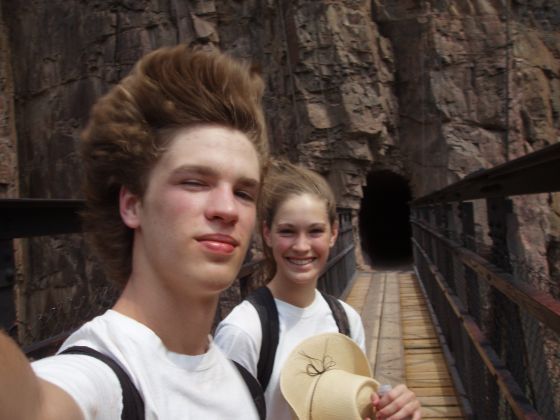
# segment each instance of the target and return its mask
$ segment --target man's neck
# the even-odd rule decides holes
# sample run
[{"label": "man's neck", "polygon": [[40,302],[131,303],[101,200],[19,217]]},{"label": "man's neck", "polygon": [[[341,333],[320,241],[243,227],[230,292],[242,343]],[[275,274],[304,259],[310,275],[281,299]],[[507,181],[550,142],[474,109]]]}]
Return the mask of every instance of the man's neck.
[{"label": "man's neck", "polygon": [[179,353],[191,355],[203,354],[208,350],[209,342],[208,336],[211,329],[218,301],[218,296],[202,298],[196,298],[192,296],[181,296],[168,290],[157,287],[157,283],[144,281],[131,277],[113,309],[149,327],[162,341],[168,350]]}]

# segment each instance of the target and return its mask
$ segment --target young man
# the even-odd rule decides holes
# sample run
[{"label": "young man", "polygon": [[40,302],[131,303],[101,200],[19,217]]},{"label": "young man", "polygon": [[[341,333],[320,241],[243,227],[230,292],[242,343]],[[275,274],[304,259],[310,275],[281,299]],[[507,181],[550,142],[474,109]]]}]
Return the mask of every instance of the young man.
[{"label": "young man", "polygon": [[[191,50],[184,46],[159,49],[141,59],[130,74],[95,105],[82,139],[87,211],[84,216],[85,226],[110,278],[122,285],[122,294],[112,309],[84,325],[65,342],[61,350],[74,346],[86,346],[110,357],[123,369],[139,392],[147,419],[192,419],[259,418],[250,393],[236,368],[217,348],[209,337],[219,293],[230,285],[239,270],[249,244],[255,220],[255,203],[268,150],[261,100],[263,82],[243,65],[222,54]],[[29,364],[17,346],[2,334],[0,338],[0,419],[120,419],[123,412],[123,391],[117,375],[106,363],[86,354],[61,354]]]}]

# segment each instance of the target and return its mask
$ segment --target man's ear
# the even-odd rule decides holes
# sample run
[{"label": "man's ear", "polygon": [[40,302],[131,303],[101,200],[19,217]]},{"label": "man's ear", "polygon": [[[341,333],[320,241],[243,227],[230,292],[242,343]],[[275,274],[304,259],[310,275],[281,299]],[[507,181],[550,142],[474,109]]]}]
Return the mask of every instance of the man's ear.
[{"label": "man's ear", "polygon": [[338,236],[339,228],[338,221],[336,221],[332,224],[331,229],[331,237],[329,242],[329,246],[332,248],[336,242],[337,236]]},{"label": "man's ear", "polygon": [[271,248],[272,246],[272,242],[270,234],[270,229],[267,224],[266,222],[263,222],[262,230],[263,234],[263,238],[265,242],[266,245]]},{"label": "man's ear", "polygon": [[141,205],[139,197],[137,195],[130,192],[127,187],[121,186],[119,197],[119,209],[121,217],[123,221],[126,226],[132,229],[139,227],[140,223],[140,205]]}]

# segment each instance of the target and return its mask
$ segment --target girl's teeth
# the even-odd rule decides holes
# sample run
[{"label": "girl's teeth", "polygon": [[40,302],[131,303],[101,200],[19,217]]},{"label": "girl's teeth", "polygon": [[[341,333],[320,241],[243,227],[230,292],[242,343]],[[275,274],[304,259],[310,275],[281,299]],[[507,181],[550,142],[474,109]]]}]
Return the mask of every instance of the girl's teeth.
[{"label": "girl's teeth", "polygon": [[304,260],[298,259],[289,259],[290,262],[297,265],[305,265],[310,263],[314,260],[310,259],[306,259]]}]

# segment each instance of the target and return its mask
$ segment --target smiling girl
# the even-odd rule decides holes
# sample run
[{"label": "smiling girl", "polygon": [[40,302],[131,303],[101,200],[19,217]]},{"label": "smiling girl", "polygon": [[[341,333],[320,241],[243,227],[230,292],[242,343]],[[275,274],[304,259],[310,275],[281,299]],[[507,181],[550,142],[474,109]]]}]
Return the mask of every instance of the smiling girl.
[{"label": "smiling girl", "polygon": [[[330,249],[334,245],[338,232],[335,196],[324,178],[311,170],[283,161],[275,161],[271,166],[265,180],[259,205],[260,230],[265,258],[265,274],[266,286],[259,289],[234,309],[217,327],[215,341],[229,357],[242,365],[260,380],[265,392],[268,419],[281,420],[292,418],[289,406],[281,394],[279,383],[280,372],[289,354],[300,342],[309,337],[326,332],[341,332],[347,334],[365,351],[365,340],[363,324],[358,313],[346,303],[318,291],[316,287],[320,275],[326,264]],[[394,418],[406,418],[414,413],[419,418],[419,404],[414,394],[403,385],[399,385],[380,400],[377,395],[372,396],[372,402],[383,412],[378,412],[379,419],[398,412],[400,416]]]}]

